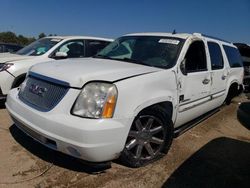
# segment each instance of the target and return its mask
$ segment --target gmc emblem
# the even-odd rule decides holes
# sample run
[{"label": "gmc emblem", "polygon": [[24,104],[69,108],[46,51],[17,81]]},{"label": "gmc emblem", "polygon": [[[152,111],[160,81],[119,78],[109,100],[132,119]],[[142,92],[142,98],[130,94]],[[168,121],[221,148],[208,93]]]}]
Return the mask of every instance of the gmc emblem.
[{"label": "gmc emblem", "polygon": [[39,96],[43,97],[45,92],[47,92],[47,88],[44,88],[40,86],[35,84],[31,84],[29,88],[29,90],[30,92]]}]

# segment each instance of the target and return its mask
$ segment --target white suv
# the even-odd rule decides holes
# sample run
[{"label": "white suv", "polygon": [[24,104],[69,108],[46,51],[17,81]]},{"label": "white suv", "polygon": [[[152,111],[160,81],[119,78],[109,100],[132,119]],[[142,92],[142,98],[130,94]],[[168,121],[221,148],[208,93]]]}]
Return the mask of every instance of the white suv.
[{"label": "white suv", "polygon": [[24,80],[27,72],[30,67],[35,64],[48,61],[65,58],[90,57],[94,55],[112,41],[111,39],[81,36],[55,36],[51,37],[46,37],[36,41],[25,47],[15,53],[0,53],[0,100],[5,99],[7,94],[10,89],[19,86]]},{"label": "white suv", "polygon": [[26,80],[19,89],[12,89],[7,98],[6,106],[15,123],[19,128],[39,142],[53,149],[84,160],[94,162],[102,162],[111,160],[119,157],[126,164],[133,167],[139,167],[158,158],[168,151],[174,136],[186,130],[205,115],[207,115],[237,94],[242,83],[243,75],[242,63],[238,50],[233,44],[217,39],[198,34],[139,33],[126,35],[116,40],[105,48],[94,57],[80,60],[62,60],[62,62],[46,63],[33,66],[29,72]]}]

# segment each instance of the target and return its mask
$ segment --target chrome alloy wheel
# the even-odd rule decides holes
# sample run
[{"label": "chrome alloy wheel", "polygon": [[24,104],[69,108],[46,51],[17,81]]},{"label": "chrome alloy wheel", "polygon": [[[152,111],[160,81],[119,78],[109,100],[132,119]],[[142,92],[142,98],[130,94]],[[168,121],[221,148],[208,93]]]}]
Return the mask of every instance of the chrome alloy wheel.
[{"label": "chrome alloy wheel", "polygon": [[162,148],[163,147],[166,134],[163,123],[162,121],[155,117],[150,115],[142,115],[137,118],[134,122],[129,133],[127,141],[125,146],[127,151],[136,159],[139,160],[149,160],[153,158],[158,155]]}]

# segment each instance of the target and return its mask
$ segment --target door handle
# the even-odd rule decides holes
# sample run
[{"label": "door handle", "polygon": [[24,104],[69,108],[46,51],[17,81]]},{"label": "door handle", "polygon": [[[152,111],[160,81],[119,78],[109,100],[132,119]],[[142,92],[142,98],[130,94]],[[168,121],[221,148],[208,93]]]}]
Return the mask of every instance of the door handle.
[{"label": "door handle", "polygon": [[205,79],[201,82],[205,85],[209,83],[210,81],[210,79],[206,79],[208,78]]}]

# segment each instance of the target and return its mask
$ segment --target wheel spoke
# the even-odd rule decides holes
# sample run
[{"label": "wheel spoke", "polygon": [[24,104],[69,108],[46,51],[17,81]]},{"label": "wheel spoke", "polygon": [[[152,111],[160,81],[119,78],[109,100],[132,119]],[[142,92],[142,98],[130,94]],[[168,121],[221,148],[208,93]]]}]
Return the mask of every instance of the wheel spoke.
[{"label": "wheel spoke", "polygon": [[146,149],[150,156],[154,156],[154,152],[150,144],[151,143],[147,143],[145,146]]},{"label": "wheel spoke", "polygon": [[126,149],[129,150],[130,150],[136,146],[137,144],[137,143],[136,139],[132,139],[132,141],[131,139],[127,145],[126,144]]},{"label": "wheel spoke", "polygon": [[150,133],[153,135],[158,133],[163,129],[162,126],[157,126],[159,127],[156,127],[152,129],[150,129]]},{"label": "wheel spoke", "polygon": [[148,130],[150,129],[154,121],[154,119],[153,118],[149,118],[146,124],[145,128]]},{"label": "wheel spoke", "polygon": [[141,131],[143,128],[142,124],[140,120],[141,119],[137,119],[135,122],[136,127],[138,131]]},{"label": "wheel spoke", "polygon": [[160,145],[164,142],[162,139],[154,137],[153,136],[150,140],[151,143],[154,143]]},{"label": "wheel spoke", "polygon": [[136,153],[136,157],[138,160],[141,156],[142,151],[143,147],[144,146],[140,144],[137,146]]},{"label": "wheel spoke", "polygon": [[131,137],[137,138],[138,134],[138,132],[137,131],[133,131],[131,129],[128,135]]}]

